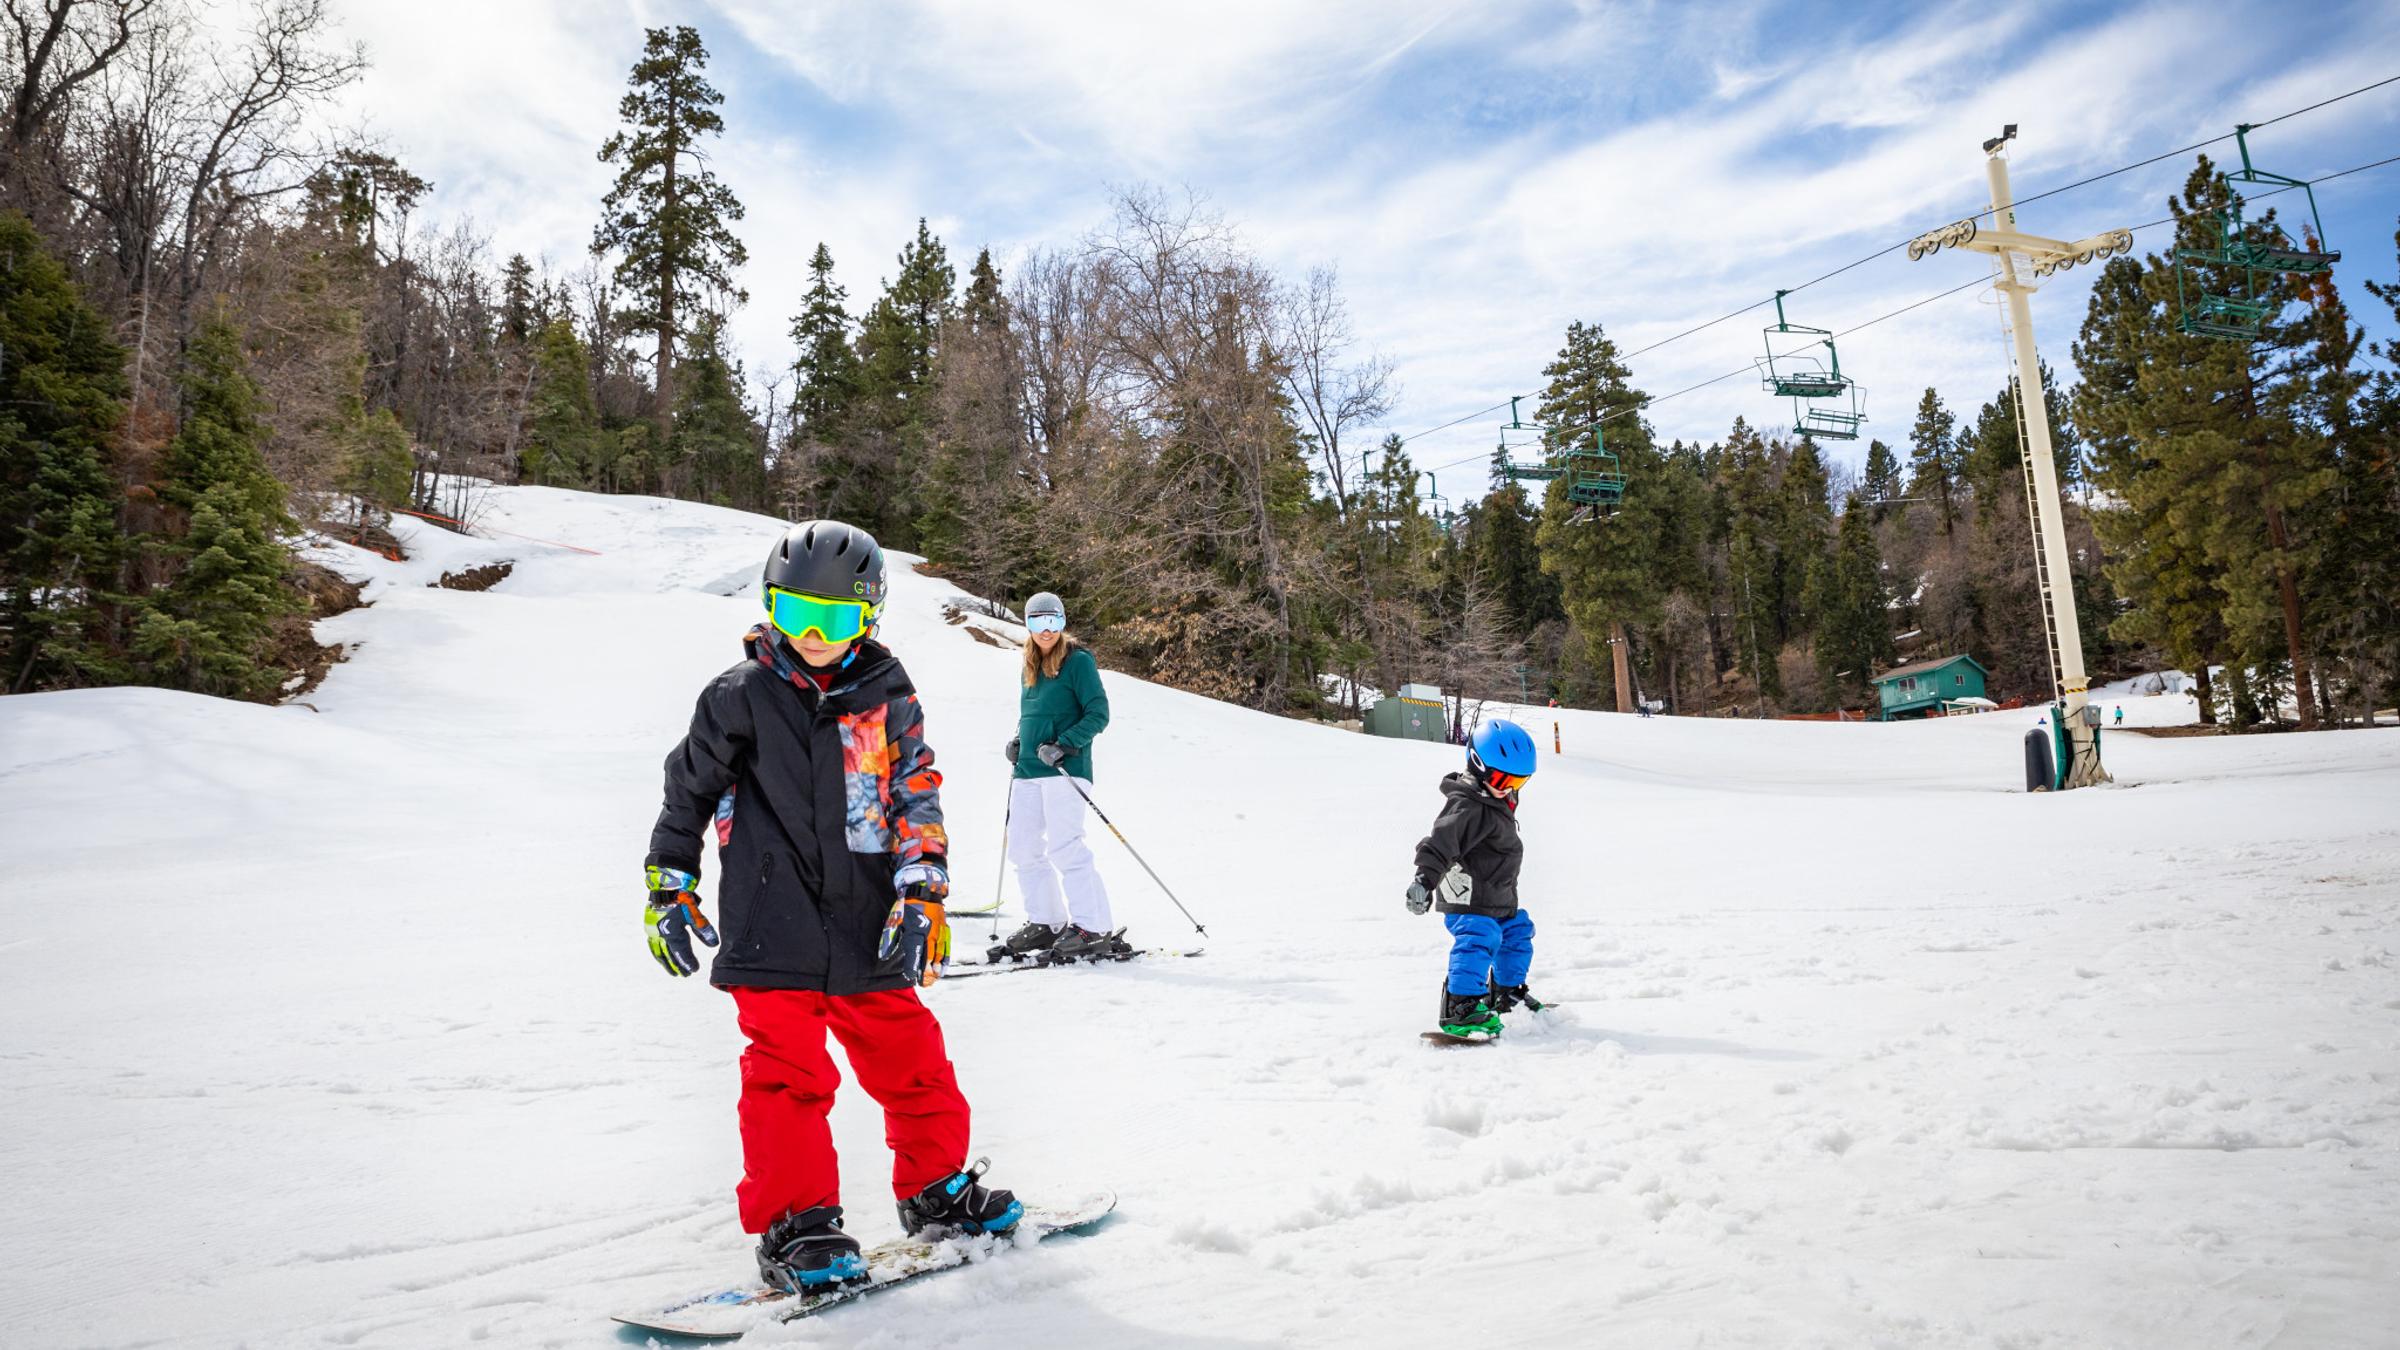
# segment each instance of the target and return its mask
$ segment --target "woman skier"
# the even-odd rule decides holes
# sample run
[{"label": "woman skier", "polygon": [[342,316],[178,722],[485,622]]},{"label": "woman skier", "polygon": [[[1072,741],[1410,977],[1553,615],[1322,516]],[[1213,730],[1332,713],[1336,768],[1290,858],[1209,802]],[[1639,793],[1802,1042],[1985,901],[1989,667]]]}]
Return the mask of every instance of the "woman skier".
[{"label": "woman skier", "polygon": [[1478,725],[1470,740],[1466,772],[1446,775],[1439,786],[1445,800],[1429,835],[1416,845],[1415,877],[1407,892],[1407,908],[1418,915],[1438,906],[1453,940],[1437,1025],[1452,1036],[1491,1037],[1504,1030],[1500,1014],[1521,1005],[1538,1012],[1543,1006],[1525,987],[1533,953],[1534,924],[1518,903],[1517,885],[1523,854],[1516,817],[1519,791],[1535,770],[1537,751],[1531,736],[1510,720],[1496,719]]},{"label": "woman skier", "polygon": [[1110,711],[1095,658],[1065,633],[1066,613],[1059,596],[1043,591],[1026,603],[1028,636],[1021,673],[1020,725],[1005,749],[1013,769],[1007,847],[1015,859],[1028,921],[1005,941],[1004,955],[1021,958],[1048,950],[1054,960],[1127,958],[1134,950],[1113,927],[1109,898],[1083,835],[1087,794],[1092,778],[1091,743],[1108,726]]},{"label": "woman skier", "polygon": [[[666,758],[664,799],[646,862],[645,926],[652,955],[678,978],[697,971],[691,937],[717,948],[710,983],[731,992],[748,1046],[742,1057],[739,1117],[745,1169],[736,1194],[744,1230],[761,1235],[756,1257],[763,1280],[790,1293],[868,1278],[859,1243],[843,1231],[838,1165],[827,1119],[840,1077],[824,1043],[828,1030],[842,1046],[861,1085],[884,1109],[900,1221],[908,1233],[946,1235],[1008,1231],[1023,1214],[1011,1192],[982,1187],[983,1162],[967,1167],[970,1118],[937,1022],[915,990],[934,981],[948,950],[946,844],[933,754],[922,736],[922,712],[905,669],[873,636],[887,589],[884,555],[870,534],[837,521],[794,524],[767,556],[761,590],[769,618],[744,636],[745,657],[702,690],[687,735]],[[719,855],[722,942],[700,911],[701,835],[713,827]]]}]

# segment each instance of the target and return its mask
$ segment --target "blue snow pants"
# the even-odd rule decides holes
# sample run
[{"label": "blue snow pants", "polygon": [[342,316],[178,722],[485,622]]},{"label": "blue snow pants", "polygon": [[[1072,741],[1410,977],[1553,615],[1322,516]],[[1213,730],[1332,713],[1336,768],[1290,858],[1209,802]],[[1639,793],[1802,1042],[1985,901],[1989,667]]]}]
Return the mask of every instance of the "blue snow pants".
[{"label": "blue snow pants", "polygon": [[1451,994],[1461,995],[1486,993],[1492,987],[1513,987],[1525,984],[1532,959],[1535,927],[1527,912],[1521,908],[1504,921],[1477,915],[1449,914],[1442,918],[1453,938],[1446,987]]}]

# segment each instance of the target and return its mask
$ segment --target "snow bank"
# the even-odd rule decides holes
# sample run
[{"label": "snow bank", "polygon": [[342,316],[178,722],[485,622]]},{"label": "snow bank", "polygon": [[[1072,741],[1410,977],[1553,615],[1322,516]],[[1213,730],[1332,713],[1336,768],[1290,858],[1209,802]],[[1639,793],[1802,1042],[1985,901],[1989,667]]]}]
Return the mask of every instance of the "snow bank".
[{"label": "snow bank", "polygon": [[[2400,1241],[2399,739],[2374,734],[2108,741],[2118,786],[2052,797],[2016,792],[2026,710],[1894,726],[1746,722],[1519,709],[1546,753],[1523,809],[1538,991],[1563,1007],[1492,1048],[1445,1054],[1414,1039],[1433,1011],[1446,939],[1398,895],[1455,750],[1274,719],[1110,674],[1116,723],[1097,745],[1097,799],[1211,928],[1202,960],[961,982],[933,989],[996,1181],[1038,1196],[1113,1184],[1123,1201],[1110,1225],[757,1340],[818,1345],[1459,1344],[1734,1346],[2387,1346]],[[138,689],[0,699],[0,840],[20,879],[0,994],[0,1323],[11,1346],[620,1345],[604,1313],[744,1274],[750,1259],[732,1212],[736,1030],[724,995],[660,975],[635,935],[636,878],[666,748],[758,609],[750,584],[777,521],[683,503],[505,488],[482,520],[535,540],[412,532],[409,564],[347,556],[375,603],[320,625],[355,650],[303,707],[261,708]],[[944,770],[962,900],[995,876],[1017,652],[976,639],[950,585],[902,568],[886,633],[919,679]],[[853,1087],[834,1108],[855,1232],[889,1236],[879,1118]],[[1189,930],[1101,831],[1101,864],[1136,940],[1185,941]],[[440,571],[506,559],[512,575],[488,593],[428,589]]]}]

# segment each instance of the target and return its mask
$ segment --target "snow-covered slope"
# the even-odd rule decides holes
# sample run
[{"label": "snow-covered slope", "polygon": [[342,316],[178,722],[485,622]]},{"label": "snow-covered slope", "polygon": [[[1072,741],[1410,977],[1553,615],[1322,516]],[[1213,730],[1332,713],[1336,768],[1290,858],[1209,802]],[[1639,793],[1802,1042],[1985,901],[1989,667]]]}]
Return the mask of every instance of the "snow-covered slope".
[{"label": "snow-covered slope", "polygon": [[[1035,1195],[1113,1184],[1124,1199],[1110,1226],[755,1340],[810,1345],[2390,1346],[2400,1241],[2400,735],[2107,741],[2118,787],[2051,797],[2015,792],[2026,711],[1893,727],[1527,714],[1551,756],[1526,797],[1527,898],[1541,929],[1533,986],[1567,1010],[1487,1050],[1424,1048],[1446,939],[1398,894],[1455,752],[1275,720],[1111,674],[1116,723],[1098,745],[1098,800],[1211,928],[1202,960],[947,983],[933,991],[997,1181]],[[375,603],[321,627],[356,650],[303,705],[269,709],[131,689],[0,699],[0,849],[16,882],[0,951],[0,1342],[10,1346],[620,1346],[605,1312],[743,1275],[750,1260],[732,1210],[737,1033],[724,995],[659,974],[636,932],[637,877],[663,754],[757,609],[747,584],[778,522],[689,504],[516,488],[494,494],[491,542],[420,531],[407,566],[335,546]],[[946,583],[903,573],[885,632],[919,680],[944,768],[962,898],[993,884],[1017,659],[943,619]],[[889,1235],[879,1117],[853,1089],[835,1109],[856,1232]],[[1094,831],[1121,916],[1151,943],[1190,937],[1131,859]],[[505,557],[513,575],[483,594],[426,588],[441,571]]]}]

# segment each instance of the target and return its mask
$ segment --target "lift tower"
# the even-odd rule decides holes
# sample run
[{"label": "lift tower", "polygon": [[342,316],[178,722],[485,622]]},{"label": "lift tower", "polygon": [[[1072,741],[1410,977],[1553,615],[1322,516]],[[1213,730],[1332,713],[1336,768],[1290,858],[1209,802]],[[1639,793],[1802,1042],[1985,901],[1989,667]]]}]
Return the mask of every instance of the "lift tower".
[{"label": "lift tower", "polygon": [[2018,129],[2011,123],[2000,136],[1984,142],[1991,195],[1989,211],[1917,237],[1906,248],[1912,261],[1951,246],[1992,255],[1995,288],[2001,293],[2011,345],[2021,453],[2024,463],[2039,587],[2043,604],[2054,691],[2048,754],[2029,745],[2027,786],[2040,790],[2061,790],[2111,781],[2101,762],[2098,708],[2088,705],[2087,680],[2051,436],[2034,343],[2029,297],[2039,282],[2057,272],[2132,251],[2131,231],[2115,230],[2071,243],[2018,232],[2005,148]]}]

